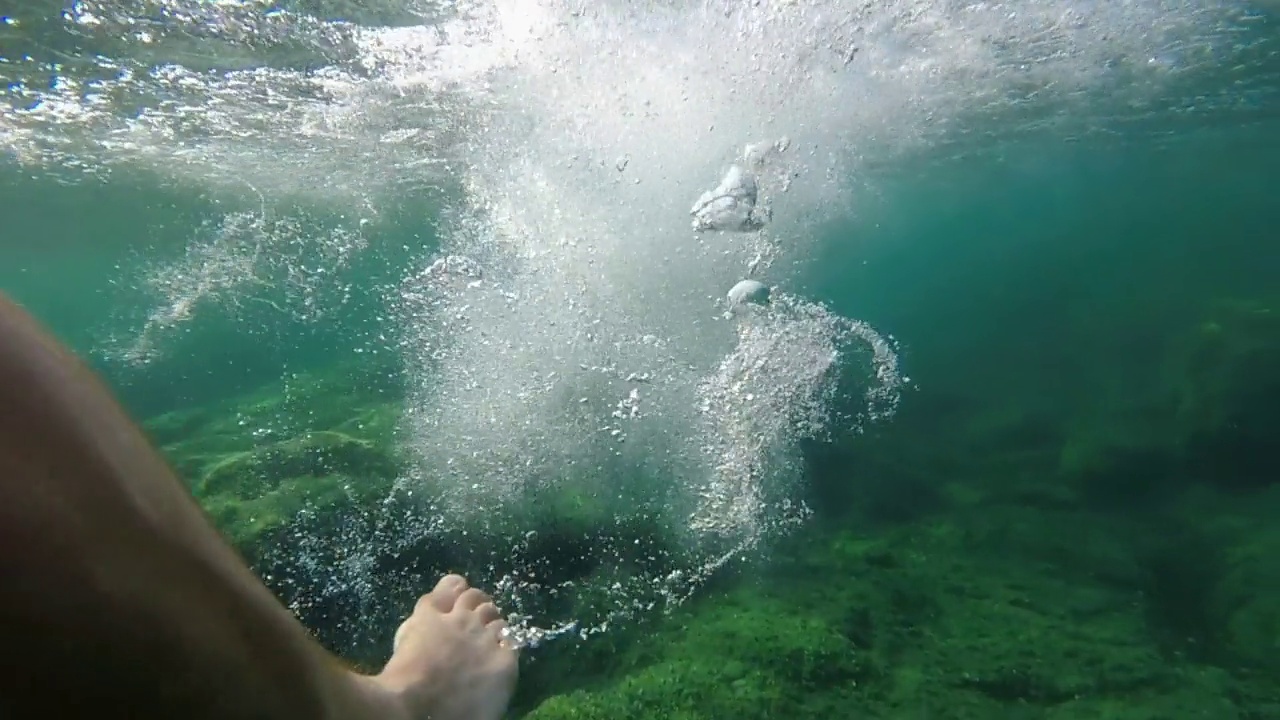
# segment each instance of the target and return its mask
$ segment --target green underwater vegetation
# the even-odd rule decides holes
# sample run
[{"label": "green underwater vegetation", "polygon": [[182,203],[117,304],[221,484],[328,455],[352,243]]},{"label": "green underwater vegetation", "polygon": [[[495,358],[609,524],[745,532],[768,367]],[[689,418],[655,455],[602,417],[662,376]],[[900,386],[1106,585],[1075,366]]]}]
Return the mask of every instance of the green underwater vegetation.
[{"label": "green underwater vegetation", "polygon": [[[810,501],[821,509],[811,522],[767,548],[767,557],[729,566],[689,603],[586,639],[562,638],[527,652],[515,713],[533,720],[626,720],[751,718],[1268,718],[1280,713],[1280,535],[1280,493],[1271,446],[1280,407],[1280,317],[1264,301],[1213,301],[1164,343],[1156,382],[1118,407],[1102,403],[1068,406],[1057,416],[1009,402],[965,407],[966,422],[946,423],[948,399],[923,391],[908,397],[897,419],[863,439],[809,449]],[[380,370],[346,365],[297,375],[244,396],[153,417],[143,424],[227,538],[271,580],[271,557],[305,511],[311,536],[333,533],[352,516],[385,503],[408,466],[396,443],[403,398],[375,378]],[[540,504],[531,526],[566,538],[590,530],[598,500],[571,491]],[[309,622],[329,645],[345,646],[325,620],[341,608]],[[354,659],[376,668],[380,653],[364,648]],[[872,478],[850,493],[848,475]],[[911,447],[922,433],[932,438],[926,451]],[[307,589],[276,586],[285,597]],[[394,613],[369,622],[393,623]]]}]

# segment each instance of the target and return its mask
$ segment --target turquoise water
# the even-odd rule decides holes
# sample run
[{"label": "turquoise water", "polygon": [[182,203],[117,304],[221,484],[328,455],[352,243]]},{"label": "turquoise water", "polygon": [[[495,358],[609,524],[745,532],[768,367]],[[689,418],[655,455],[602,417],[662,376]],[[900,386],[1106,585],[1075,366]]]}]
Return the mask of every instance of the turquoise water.
[{"label": "turquoise water", "polygon": [[[23,115],[15,98],[2,120],[0,284],[96,366],[148,430],[223,530],[326,646],[372,668],[385,658],[390,630],[434,575],[462,569],[548,638],[526,650],[515,714],[536,718],[781,717],[988,718],[1266,718],[1280,715],[1280,577],[1274,565],[1280,348],[1279,78],[1270,5],[1151,3],[1115,7],[1042,2],[1021,11],[1077,19],[1081,32],[974,20],[948,3],[889,4],[859,11],[864,76],[825,86],[803,65],[792,115],[767,91],[750,99],[795,134],[793,190],[773,193],[774,263],[760,274],[780,295],[771,314],[724,320],[719,300],[759,250],[740,234],[688,234],[686,208],[746,143],[776,129],[741,102],[759,75],[733,75],[737,101],[695,78],[613,75],[619,89],[654,95],[653,117],[612,96],[608,47],[634,48],[630,68],[658,54],[681,68],[692,50],[743,50],[680,30],[667,3],[585,30],[546,30],[548,56],[581,73],[578,97],[521,44],[521,63],[484,69],[485,90],[421,88],[394,74],[415,60],[391,59],[358,94],[361,123],[307,135],[296,107],[338,114],[350,101],[290,86],[291,42],[341,68],[351,61],[303,22],[263,46],[204,47],[189,28],[146,52],[278,69],[255,80],[295,103],[256,105],[209,82],[190,116],[243,112],[235,125],[184,126],[166,109],[161,134],[123,133],[133,109],[93,119]],[[804,313],[818,304],[894,339],[897,412],[870,419],[862,391],[876,382],[869,352]],[[442,254],[473,256],[485,270],[441,289],[414,281]],[[740,42],[783,54],[818,41],[782,21]],[[696,134],[678,121],[743,131],[713,149],[677,145]],[[51,21],[40,47],[86,53],[93,43]],[[1004,48],[1046,74],[1020,76],[965,43]],[[464,142],[398,141],[396,131],[430,126]],[[759,363],[724,387],[712,381],[723,359]],[[811,391],[830,427],[805,434]],[[449,160],[439,177],[416,160],[438,153]],[[830,13],[839,38],[847,10],[800,3]],[[761,505],[745,515],[732,501],[759,493]],[[955,71],[903,71],[915,58]],[[13,79],[40,76],[32,64],[14,63]],[[721,505],[697,505],[698,493],[727,493]],[[687,23],[722,30],[715,13]],[[101,142],[125,136],[147,153]],[[524,4],[561,19],[557,3]],[[0,37],[13,48],[27,23]]]}]

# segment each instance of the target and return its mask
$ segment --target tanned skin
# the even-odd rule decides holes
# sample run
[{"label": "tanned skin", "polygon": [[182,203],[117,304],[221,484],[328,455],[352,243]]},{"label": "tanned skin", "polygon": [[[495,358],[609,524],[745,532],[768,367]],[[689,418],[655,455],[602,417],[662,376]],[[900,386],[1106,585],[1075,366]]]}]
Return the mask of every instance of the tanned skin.
[{"label": "tanned skin", "polygon": [[320,647],[216,532],[192,497],[98,378],[22,309],[0,294],[0,639],[0,717],[176,719],[265,719],[496,720],[503,715],[516,681],[516,651],[504,638],[506,627],[490,598],[455,575],[445,576],[431,593],[424,595],[396,635],[396,651],[381,674],[368,676],[353,672]]}]

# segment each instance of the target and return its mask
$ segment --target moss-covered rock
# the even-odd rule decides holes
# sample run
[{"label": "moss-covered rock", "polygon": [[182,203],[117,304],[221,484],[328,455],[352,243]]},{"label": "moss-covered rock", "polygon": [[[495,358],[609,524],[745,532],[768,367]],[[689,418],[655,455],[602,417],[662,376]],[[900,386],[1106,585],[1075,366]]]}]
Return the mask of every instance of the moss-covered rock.
[{"label": "moss-covered rock", "polygon": [[179,442],[196,436],[204,425],[210,422],[212,416],[209,407],[198,407],[171,411],[148,419],[143,426],[156,445],[164,446]]},{"label": "moss-covered rock", "polygon": [[1202,481],[1231,491],[1268,485],[1280,477],[1280,456],[1270,450],[1280,432],[1280,314],[1269,302],[1224,300],[1210,304],[1181,335],[1166,337],[1162,364],[1151,367],[1151,381],[1143,384],[1113,382],[1114,388],[1082,400],[1062,445],[1056,474],[1093,504],[1126,505],[1166,501],[1175,498],[1188,481]]},{"label": "moss-covered rock", "polygon": [[1189,464],[1204,478],[1231,488],[1252,487],[1274,483],[1280,476],[1280,455],[1273,450],[1280,433],[1280,313],[1269,302],[1223,301],[1212,306],[1203,321],[1190,333],[1182,352],[1174,356],[1177,415]]},{"label": "moss-covered rock", "polygon": [[320,477],[337,474],[359,477],[393,477],[397,471],[397,464],[388,450],[370,440],[357,438],[335,431],[313,431],[282,441],[263,445],[251,451],[234,452],[213,459],[205,466],[196,489],[198,497],[212,497],[229,494],[248,499],[277,489],[281,479],[302,476]]},{"label": "moss-covered rock", "polygon": [[[953,706],[971,709],[954,717],[989,717],[1009,707],[1032,706],[1049,709],[1079,697],[1123,697],[1172,685],[1169,672],[1147,630],[1138,592],[1089,574],[1085,568],[1126,565],[1117,548],[1087,537],[1091,529],[1079,516],[1033,512],[999,514],[991,510],[993,517],[974,517],[916,529],[894,554],[904,569],[925,585],[930,611],[913,613],[921,632],[894,654],[892,687],[885,701],[898,712],[909,712],[919,700],[936,709]],[[902,605],[891,596],[889,608]]]},{"label": "moss-covered rock", "polygon": [[289,522],[306,505],[321,513],[347,507],[358,500],[369,503],[389,492],[400,465],[390,447],[335,431],[315,431],[277,442],[266,443],[252,450],[187,458],[186,465],[199,467],[198,480],[194,483],[196,497],[210,513],[218,526],[245,554],[256,557],[260,554],[260,543]]},{"label": "moss-covered rock", "polygon": [[271,489],[251,497],[243,498],[229,492],[207,496],[203,501],[203,505],[215,523],[235,546],[250,557],[258,557],[262,552],[265,542],[281,529],[287,527],[305,507],[325,512],[348,508],[362,494],[368,495],[374,487],[387,488],[386,484],[355,480],[341,475],[327,475],[322,477],[308,476],[287,478],[277,481]]},{"label": "moss-covered rock", "polygon": [[1231,551],[1230,570],[1217,594],[1224,621],[1223,643],[1230,661],[1271,673],[1280,672],[1280,569],[1275,566],[1280,548],[1280,531],[1274,530],[1259,533],[1252,541]]},{"label": "moss-covered rock", "polygon": [[169,412],[147,419],[143,425],[157,444],[176,454],[189,454],[194,450],[211,447],[222,449],[250,449],[262,441],[284,439],[309,430],[337,430],[368,439],[389,440],[399,418],[398,412],[386,413],[387,408],[398,408],[401,395],[399,385],[382,365],[342,364],[324,371],[287,373],[278,383],[271,383],[251,393],[227,398],[211,405]]},{"label": "moss-covered rock", "polygon": [[228,398],[214,406],[166,413],[143,424],[219,528],[247,557],[260,557],[265,544],[306,506],[320,513],[349,509],[354,504],[386,495],[402,464],[393,442],[401,411],[393,388],[381,379],[368,377],[357,368],[346,366],[321,373],[291,374],[281,382],[240,397]]},{"label": "moss-covered rock", "polygon": [[[1280,698],[1272,678],[1280,669],[1280,577],[1275,570],[1280,541],[1270,522],[1280,507],[1253,507],[1270,496],[1263,492],[1237,511],[1201,502],[1171,522],[1149,503],[1138,514],[1130,501],[1187,493],[1187,467],[1211,483],[1257,490],[1266,484],[1266,439],[1278,437],[1272,379],[1280,375],[1280,327],[1262,305],[1224,304],[1169,358],[1164,389],[1149,396],[1104,398],[1069,420],[1037,406],[976,409],[959,402],[949,416],[924,403],[918,415],[904,402],[902,434],[833,451],[810,466],[818,506],[849,508],[768,549],[772,560],[744,574],[753,580],[736,586],[722,575],[686,609],[586,641],[595,649],[574,656],[544,648],[530,652],[542,665],[526,676],[548,684],[523,690],[534,720],[658,718],[1091,718],[1270,717]],[[348,550],[367,537],[405,537],[415,530],[394,523],[413,507],[380,506],[401,467],[393,443],[400,408],[393,394],[355,382],[344,373],[291,376],[285,384],[209,408],[156,417],[147,426],[218,524],[249,556],[266,546],[282,548],[271,561],[285,566],[297,556],[279,533],[324,537],[302,574],[328,588]],[[443,557],[493,571],[514,538],[523,538],[522,561],[541,561],[555,580],[582,581],[575,602],[591,603],[589,589],[642,568],[645,557],[661,559],[675,530],[660,526],[664,508],[641,513],[625,498],[600,498],[593,476],[544,484],[483,530],[509,544],[477,549],[476,533],[437,534],[389,553],[360,555],[349,589],[327,595],[291,577],[291,592],[318,596],[301,616],[316,625],[394,614],[394,608],[369,609],[393,584],[410,596]],[[601,527],[634,552],[600,560]],[[583,608],[563,603],[547,616],[575,616]],[[368,636],[366,623],[350,633],[353,643]],[[293,522],[305,508],[309,519],[301,531]],[[1211,507],[1218,526],[1198,520]],[[1110,513],[1087,511],[1103,498]]]},{"label": "moss-covered rock", "polygon": [[[1207,588],[1210,616],[1216,630],[1212,650],[1214,659],[1229,668],[1240,670],[1246,674],[1276,677],[1280,672],[1280,560],[1280,529],[1274,521],[1280,510],[1280,485],[1248,497],[1213,496],[1202,493],[1187,499],[1181,511],[1222,543],[1221,570],[1215,582]],[[1280,702],[1280,688],[1274,688],[1276,702]]]},{"label": "moss-covered rock", "polygon": [[663,718],[744,718],[815,716],[839,709],[837,699],[858,692],[859,682],[870,671],[865,659],[836,627],[774,599],[740,592],[670,618],[659,643],[650,643],[635,651],[642,656],[655,655],[653,661],[615,683],[597,690],[582,690],[548,700],[526,717],[535,720],[578,718],[585,720],[643,720]]},{"label": "moss-covered rock", "polygon": [[1230,717],[1234,709],[1222,676],[1169,660],[1150,631],[1143,596],[1144,568],[1102,521],[1075,513],[989,511],[934,521],[871,536],[813,528],[778,547],[759,582],[719,598],[710,598],[667,621],[644,642],[625,650],[617,669],[630,668],[623,678],[549,699],[528,716],[540,720],[579,718],[867,717],[871,718],[1110,717],[1163,717],[1157,708],[1195,708],[1187,717]]},{"label": "moss-covered rock", "polygon": [[1180,471],[1181,450],[1178,436],[1172,424],[1171,405],[1149,400],[1154,404],[1144,407],[1096,409],[1079,417],[1061,447],[1056,475],[1060,482],[1093,506],[1110,506],[1143,504],[1169,495],[1168,491],[1181,480]]}]

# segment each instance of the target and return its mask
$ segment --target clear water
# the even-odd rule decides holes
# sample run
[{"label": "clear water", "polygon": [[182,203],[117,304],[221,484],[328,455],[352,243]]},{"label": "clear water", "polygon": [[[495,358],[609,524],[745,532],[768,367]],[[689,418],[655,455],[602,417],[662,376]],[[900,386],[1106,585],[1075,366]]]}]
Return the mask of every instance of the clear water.
[{"label": "clear water", "polygon": [[[0,112],[4,211],[0,288],[21,300],[101,370],[140,419],[199,408],[238,415],[247,446],[326,427],[298,396],[310,375],[332,372],[350,380],[324,413],[355,416],[369,386],[401,411],[385,440],[398,451],[394,483],[335,511],[302,510],[261,554],[260,570],[325,641],[353,658],[378,658],[391,623],[430,574],[456,567],[497,592],[537,652],[613,641],[688,602],[712,604],[741,567],[780,573],[792,546],[977,512],[956,497],[983,497],[997,516],[1012,496],[1074,494],[1080,512],[1143,517],[1241,470],[1216,463],[1153,460],[1156,490],[1139,492],[1109,474],[1069,469],[1082,437],[1161,435],[1179,412],[1165,403],[1178,344],[1223,299],[1266,304],[1276,297],[1280,88],[1276,6],[1266,2],[718,2],[482,2],[292,3],[125,1],[0,3],[0,70],[8,88]],[[756,179],[762,227],[741,231],[692,228],[690,207],[736,163]],[[772,286],[772,303],[727,311],[725,293],[747,276]],[[283,398],[269,418],[224,401],[256,393]],[[806,583],[853,582],[819,566]],[[1226,650],[1202,661],[1235,667]],[[359,487],[360,468],[340,472]]]}]

